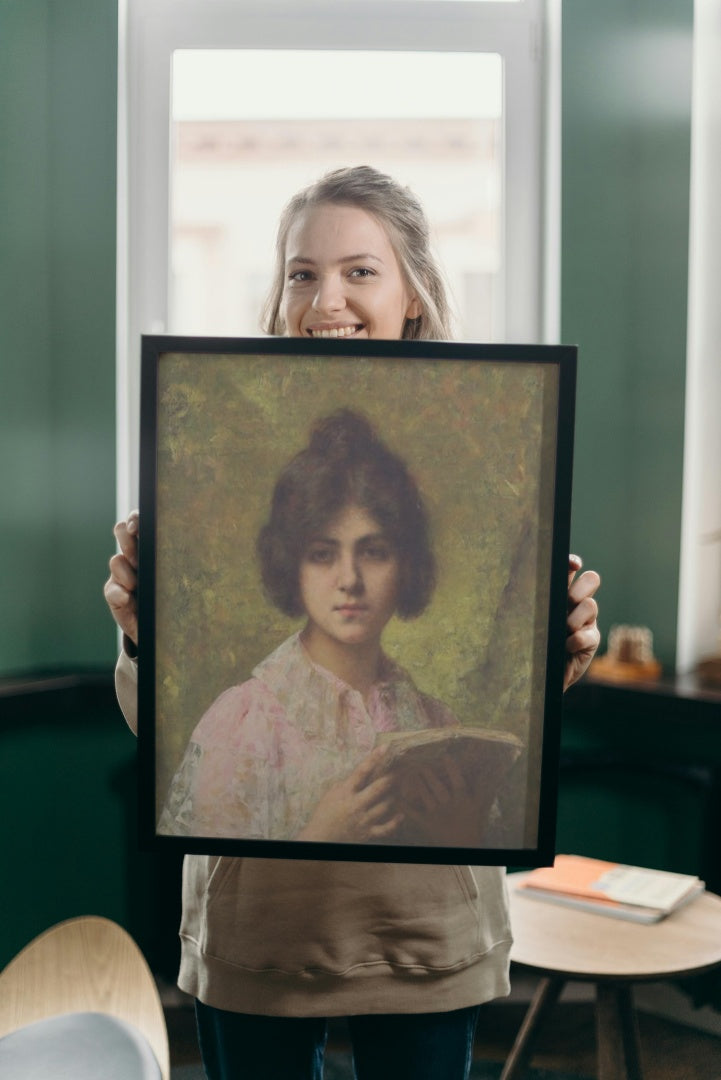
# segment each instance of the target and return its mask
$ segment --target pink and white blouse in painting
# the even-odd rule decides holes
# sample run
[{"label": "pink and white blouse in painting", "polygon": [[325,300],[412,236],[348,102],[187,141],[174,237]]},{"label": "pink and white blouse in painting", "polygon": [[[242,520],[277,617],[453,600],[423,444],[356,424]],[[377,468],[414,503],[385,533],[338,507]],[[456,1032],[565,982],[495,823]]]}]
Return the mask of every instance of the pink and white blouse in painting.
[{"label": "pink and white blouse in painting", "polygon": [[161,834],[260,839],[292,840],[308,821],[321,795],[334,783],[349,774],[372,749],[378,732],[419,730],[456,724],[454,716],[441,702],[420,692],[404,670],[384,656],[381,677],[364,702],[363,696],[327,670],[311,662],[297,634],[293,635],[257,666],[249,680],[222,693],[202,717],[192,735],[183,759],[173,780],[157,827]]}]

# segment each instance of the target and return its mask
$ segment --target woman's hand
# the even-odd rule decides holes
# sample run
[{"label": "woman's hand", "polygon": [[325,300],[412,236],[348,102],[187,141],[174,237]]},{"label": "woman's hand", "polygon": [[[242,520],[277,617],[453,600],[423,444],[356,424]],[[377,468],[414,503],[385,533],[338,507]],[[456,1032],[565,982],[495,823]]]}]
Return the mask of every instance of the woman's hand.
[{"label": "woman's hand", "polygon": [[113,531],[121,551],[109,560],[110,576],[104,587],[104,595],[114,619],[125,635],[137,646],[138,640],[137,588],[139,514],[137,510],[130,513],[127,519],[116,524]]},{"label": "woman's hand", "polygon": [[374,750],[345,778],[328,789],[318,802],[308,823],[297,836],[297,840],[329,842],[383,843],[391,839],[403,820],[403,815],[398,812],[392,793],[393,781],[389,774],[379,775],[387,749],[381,747]]},{"label": "woman's hand", "polygon": [[405,817],[402,840],[409,843],[448,846],[477,847],[482,846],[494,797],[479,789],[474,777],[464,773],[456,759],[442,753],[433,766],[426,766],[403,778],[402,794]]},{"label": "woman's hand", "polygon": [[568,604],[566,648],[567,654],[563,686],[564,692],[585,673],[600,643],[600,633],[597,626],[598,605],[593,597],[601,583],[599,575],[594,571],[587,571],[576,577],[583,565],[581,558],[575,555],[570,555],[568,577]]}]

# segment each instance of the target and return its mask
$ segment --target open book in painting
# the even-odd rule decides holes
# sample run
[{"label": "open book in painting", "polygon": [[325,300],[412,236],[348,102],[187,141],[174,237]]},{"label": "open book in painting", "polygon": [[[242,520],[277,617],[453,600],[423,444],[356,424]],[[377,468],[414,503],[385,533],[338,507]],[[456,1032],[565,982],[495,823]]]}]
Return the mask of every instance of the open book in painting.
[{"label": "open book in painting", "polygon": [[388,746],[388,752],[382,768],[394,778],[394,793],[404,814],[401,842],[412,844],[436,844],[469,847],[483,846],[493,805],[511,768],[522,753],[524,743],[516,736],[507,732],[457,726],[409,732],[380,733],[376,744]]}]

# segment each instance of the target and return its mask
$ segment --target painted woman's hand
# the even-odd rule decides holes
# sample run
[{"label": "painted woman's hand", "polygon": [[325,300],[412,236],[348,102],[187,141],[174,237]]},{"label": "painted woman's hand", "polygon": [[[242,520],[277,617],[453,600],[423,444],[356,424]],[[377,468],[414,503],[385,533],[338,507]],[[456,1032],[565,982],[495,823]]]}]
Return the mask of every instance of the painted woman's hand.
[{"label": "painted woman's hand", "polygon": [[463,772],[457,760],[442,753],[435,764],[426,766],[405,777],[403,783],[403,806],[405,817],[403,840],[409,843],[446,846],[481,847],[494,797],[481,790],[474,777]]},{"label": "painted woman's hand", "polygon": [[386,752],[383,747],[373,751],[345,778],[337,782],[324,793],[315,808],[310,820],[297,836],[297,840],[351,843],[383,843],[392,838],[404,817],[398,812],[392,792],[393,782],[388,774],[378,775]]},{"label": "painted woman's hand", "polygon": [[110,575],[104,586],[104,596],[114,619],[125,635],[137,646],[138,639],[137,586],[139,519],[139,514],[137,510],[130,512],[127,520],[116,523],[113,531],[120,549],[109,561]]},{"label": "painted woman's hand", "polygon": [[600,633],[597,625],[598,605],[593,597],[601,583],[600,576],[594,571],[587,571],[576,577],[583,564],[579,556],[570,555],[568,577],[568,604],[566,649],[567,655],[563,687],[564,691],[580,679],[587,669],[591,662],[600,642]]}]

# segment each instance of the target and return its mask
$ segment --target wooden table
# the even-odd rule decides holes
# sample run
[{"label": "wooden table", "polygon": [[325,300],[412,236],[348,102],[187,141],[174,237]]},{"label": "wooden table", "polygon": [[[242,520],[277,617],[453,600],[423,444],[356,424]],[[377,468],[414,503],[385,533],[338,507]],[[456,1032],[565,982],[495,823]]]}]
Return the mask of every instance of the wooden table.
[{"label": "wooden table", "polygon": [[500,1080],[520,1080],[531,1058],[536,1033],[567,981],[594,982],[596,989],[596,1021],[599,1080],[642,1080],[636,1019],[633,1008],[632,984],[693,975],[721,966],[721,898],[708,891],[657,924],[640,924],[527,898],[515,888],[525,874],[508,874],[508,880],[514,941],[510,959],[542,976],[503,1071]]}]

